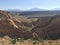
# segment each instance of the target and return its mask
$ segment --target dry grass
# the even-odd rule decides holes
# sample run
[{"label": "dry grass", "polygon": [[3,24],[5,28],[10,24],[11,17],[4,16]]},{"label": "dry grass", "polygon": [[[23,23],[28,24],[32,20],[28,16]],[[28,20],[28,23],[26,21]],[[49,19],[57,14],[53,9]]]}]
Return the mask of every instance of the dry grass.
[{"label": "dry grass", "polygon": [[5,38],[0,38],[0,45],[56,45],[60,45],[60,39],[58,40],[44,40],[44,42],[35,41],[29,40],[31,39],[25,40],[22,41],[24,42],[20,41],[18,43],[18,41],[14,44],[11,42],[11,38],[10,38],[7,36],[3,37]]}]

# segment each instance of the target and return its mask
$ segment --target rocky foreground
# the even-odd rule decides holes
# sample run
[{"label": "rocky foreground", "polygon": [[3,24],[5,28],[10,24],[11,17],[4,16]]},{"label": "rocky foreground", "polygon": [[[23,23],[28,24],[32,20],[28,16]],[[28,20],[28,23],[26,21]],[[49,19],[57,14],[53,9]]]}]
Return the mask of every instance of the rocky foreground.
[{"label": "rocky foreground", "polygon": [[5,36],[2,38],[0,38],[0,45],[60,45],[60,39],[56,40],[49,40],[37,41],[29,40],[31,39],[26,40],[22,40],[18,41],[15,43],[12,42],[11,38],[7,37],[9,36]]}]

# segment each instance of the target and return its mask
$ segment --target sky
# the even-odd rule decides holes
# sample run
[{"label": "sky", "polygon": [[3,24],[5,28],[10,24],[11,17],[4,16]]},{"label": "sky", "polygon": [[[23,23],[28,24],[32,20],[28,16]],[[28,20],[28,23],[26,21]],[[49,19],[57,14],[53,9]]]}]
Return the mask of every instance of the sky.
[{"label": "sky", "polygon": [[18,9],[25,10],[33,8],[37,8],[46,9],[50,10],[48,9],[59,8],[60,8],[60,0],[0,0],[0,9],[4,10],[7,9]]}]

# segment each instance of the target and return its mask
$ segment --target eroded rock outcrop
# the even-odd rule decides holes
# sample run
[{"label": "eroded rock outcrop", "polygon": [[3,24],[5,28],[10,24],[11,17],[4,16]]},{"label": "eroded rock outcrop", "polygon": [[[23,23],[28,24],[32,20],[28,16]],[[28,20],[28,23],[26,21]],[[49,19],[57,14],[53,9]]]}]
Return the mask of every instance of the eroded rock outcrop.
[{"label": "eroded rock outcrop", "polygon": [[[7,35],[12,38],[17,37],[17,38],[22,37],[22,38],[25,37],[25,38],[32,37],[32,33],[28,31],[27,32],[23,30],[24,29],[17,27],[19,26],[15,24],[18,23],[13,20],[11,15],[3,11],[0,11],[0,36],[4,36]],[[20,24],[19,21],[18,24]],[[31,35],[26,35],[29,34]]]}]

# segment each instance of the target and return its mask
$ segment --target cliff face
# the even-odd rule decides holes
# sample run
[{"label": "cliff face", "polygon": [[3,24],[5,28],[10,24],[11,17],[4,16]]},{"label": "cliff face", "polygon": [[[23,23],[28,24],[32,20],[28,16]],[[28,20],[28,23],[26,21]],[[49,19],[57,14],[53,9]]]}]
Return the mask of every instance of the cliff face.
[{"label": "cliff face", "polygon": [[[20,24],[22,23],[15,21],[17,20],[13,21],[15,20],[13,20],[11,15],[3,11],[0,11],[0,36],[4,36],[7,35],[13,38],[14,37],[24,37],[25,36],[27,38],[31,36],[32,36],[32,34],[29,36],[26,35],[32,33],[28,31],[27,32],[23,30],[25,30],[26,29],[20,28],[17,24],[17,23]],[[23,25],[24,24],[22,24],[22,25]]]},{"label": "cliff face", "polygon": [[14,30],[15,27],[17,30],[17,25],[15,24],[11,18],[10,14],[7,13],[3,11],[0,11],[0,34],[1,36],[8,35],[8,33],[11,33],[11,35]]}]

